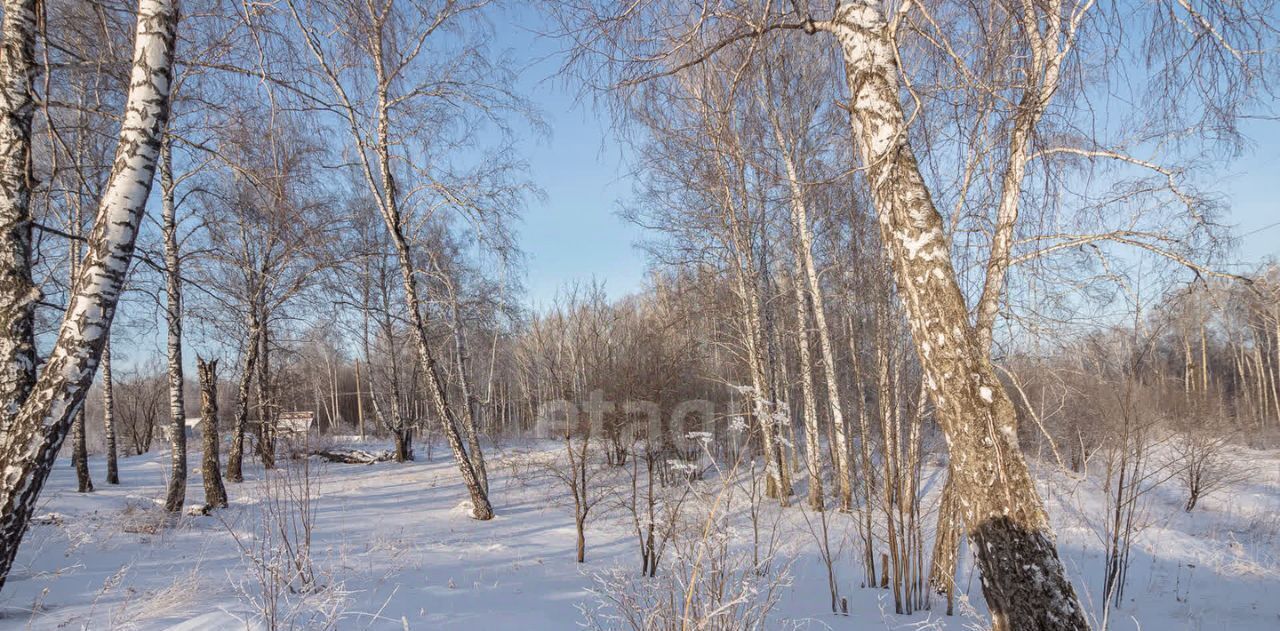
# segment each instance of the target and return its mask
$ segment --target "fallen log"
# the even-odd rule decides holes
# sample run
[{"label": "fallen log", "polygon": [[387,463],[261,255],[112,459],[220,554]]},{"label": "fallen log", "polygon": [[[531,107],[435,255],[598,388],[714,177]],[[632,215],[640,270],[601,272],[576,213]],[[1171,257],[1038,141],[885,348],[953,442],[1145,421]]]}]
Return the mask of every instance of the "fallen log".
[{"label": "fallen log", "polygon": [[330,462],[346,464],[370,464],[393,460],[393,453],[388,450],[373,452],[358,449],[346,450],[317,449],[309,451],[308,455],[321,457]]}]

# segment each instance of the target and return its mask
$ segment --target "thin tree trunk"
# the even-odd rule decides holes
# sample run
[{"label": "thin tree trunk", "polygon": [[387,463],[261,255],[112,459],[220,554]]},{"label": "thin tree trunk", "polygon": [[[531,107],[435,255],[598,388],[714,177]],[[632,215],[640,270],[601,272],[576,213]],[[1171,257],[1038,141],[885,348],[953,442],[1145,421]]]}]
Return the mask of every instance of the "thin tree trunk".
[{"label": "thin tree trunk", "polygon": [[261,314],[259,319],[258,352],[255,364],[256,369],[256,391],[259,414],[259,424],[257,428],[257,441],[258,455],[265,469],[270,470],[275,468],[276,434],[276,419],[274,402],[271,398],[270,365],[269,361],[270,333],[265,314]]},{"label": "thin tree trunk", "polygon": [[893,512],[901,505],[897,441],[898,421],[894,401],[898,382],[892,373],[889,345],[883,323],[877,328],[880,332],[880,342],[877,348],[877,403],[880,420],[882,445],[882,464],[884,472],[882,489],[888,557],[891,567],[881,568],[886,573],[891,572],[891,583],[896,614],[903,614],[901,587],[901,555],[899,549],[899,529]]},{"label": "thin tree trunk", "polygon": [[166,139],[162,139],[159,172],[161,188],[162,224],[166,273],[166,292],[167,354],[169,397],[169,419],[171,431],[171,467],[165,505],[169,512],[181,512],[185,501],[187,474],[187,452],[185,418],[184,383],[182,360],[182,292],[180,274],[180,255],[178,249],[171,143]]},{"label": "thin tree trunk", "polygon": [[831,448],[833,456],[833,473],[837,481],[841,511],[850,511],[852,504],[852,476],[848,438],[841,402],[838,378],[835,369],[834,353],[826,317],[823,295],[813,256],[813,237],[808,221],[807,201],[801,179],[788,143],[776,118],[771,115],[775,137],[781,149],[791,196],[791,223],[798,239],[797,259],[813,312],[821,354],[828,404],[835,443]]},{"label": "thin tree trunk", "polygon": [[761,347],[764,343],[760,315],[759,291],[755,284],[755,267],[746,262],[751,255],[749,246],[742,237],[737,221],[731,217],[732,248],[740,259],[734,269],[742,311],[741,315],[745,331],[747,358],[752,380],[752,391],[749,398],[761,435],[761,443],[765,454],[766,476],[766,495],[786,505],[791,492],[789,477],[781,461],[781,453],[774,435],[774,422],[771,409],[772,397],[766,392],[768,382]]},{"label": "thin tree trunk", "polygon": [[1208,349],[1206,328],[1202,322],[1200,328],[1200,353],[1201,359],[1200,364],[1201,390],[1207,394],[1209,387],[1208,360]]},{"label": "thin tree trunk", "polygon": [[465,485],[471,496],[473,507],[473,517],[480,520],[488,520],[494,516],[487,493],[481,485],[471,459],[465,447],[452,406],[449,405],[441,376],[427,337],[426,324],[421,313],[416,281],[411,264],[411,258],[397,220],[393,229],[393,239],[398,251],[411,328],[416,339],[419,361],[426,380],[427,392],[435,412],[441,420],[442,430],[457,462]]},{"label": "thin tree trunk", "polygon": [[87,256],[76,282],[56,341],[45,368],[11,426],[10,441],[0,448],[0,470],[7,472],[0,482],[0,588],[7,578],[40,493],[95,374],[117,304],[151,186],[162,133],[167,120],[173,46],[177,15],[171,0],[140,0],[132,76],[115,161],[89,239]]},{"label": "thin tree trunk", "polygon": [[202,475],[205,494],[206,509],[223,508],[228,505],[227,493],[220,473],[217,386],[217,360],[207,362],[202,358],[197,357],[197,364],[201,390],[201,420],[200,424],[202,435]]},{"label": "thin tree trunk", "polygon": [[77,493],[91,493],[94,489],[88,465],[85,425],[86,421],[86,416],[83,407],[75,416],[72,429],[73,449],[72,461],[76,472],[77,482]]},{"label": "thin tree trunk", "polygon": [[31,171],[31,132],[34,109],[33,86],[38,70],[34,57],[36,30],[36,0],[4,0],[0,36],[3,40],[0,50],[0,445],[7,445],[13,420],[36,380],[36,352],[33,329],[34,309],[41,294],[31,278],[31,231],[30,196],[33,183]]},{"label": "thin tree trunk", "polygon": [[955,491],[951,488],[954,484],[952,472],[948,466],[948,473],[941,493],[929,582],[931,588],[937,593],[946,595],[947,606],[946,615],[953,615],[955,587],[955,576],[960,538],[961,521]]},{"label": "thin tree trunk", "polygon": [[[377,80],[376,109],[377,115],[376,140],[370,148],[376,154],[378,175],[376,181],[369,160],[363,161],[365,177],[377,201],[398,259],[411,332],[415,337],[418,356],[432,406],[439,419],[473,504],[473,517],[482,521],[493,518],[492,507],[464,445],[455,412],[449,403],[436,359],[429,340],[425,317],[422,312],[413,258],[404,233],[403,219],[400,213],[398,194],[392,172],[390,129],[390,87],[387,78],[381,38],[375,37],[372,57]],[[355,110],[348,105],[346,111],[353,136],[358,142],[364,137],[355,118]],[[345,90],[335,76],[330,76],[336,92],[345,100]],[[325,63],[323,54],[312,45],[311,50],[319,62]],[[382,32],[385,23],[379,22],[371,27],[377,32]]]},{"label": "thin tree trunk", "polygon": [[952,266],[941,216],[934,206],[908,142],[908,129],[899,99],[899,76],[894,44],[879,5],[859,2],[840,5],[834,19],[822,27],[836,35],[843,50],[851,96],[853,132],[878,216],[882,241],[891,261],[925,378],[949,443],[962,513],[982,571],[983,589],[996,631],[1031,629],[1088,629],[1088,623],[1058,556],[1048,520],[1017,442],[1015,409],[982,350]]},{"label": "thin tree trunk", "polygon": [[[77,483],[77,493],[89,493],[93,491],[93,486],[88,463],[88,457],[86,439],[86,414],[82,408],[74,417],[72,428],[72,452],[71,461],[76,473]],[[69,243],[70,272],[68,281],[69,285],[74,283],[80,267],[81,248],[79,241],[73,240]],[[80,205],[76,204],[71,215],[70,232],[77,235],[81,233],[81,216]]]},{"label": "thin tree trunk", "polygon": [[104,344],[102,355],[102,399],[104,434],[106,446],[106,480],[108,484],[116,485],[120,484],[118,468],[118,449],[114,418],[113,377],[111,363],[110,339],[108,338]]},{"label": "thin tree trunk", "polygon": [[[244,443],[249,406],[250,388],[255,373],[258,350],[259,325],[255,316],[250,315],[248,339],[245,347],[237,391],[237,398],[235,414],[233,421],[230,449],[227,461],[227,478],[234,483],[243,482],[243,465]],[[256,309],[251,308],[251,313],[256,313]]]},{"label": "thin tree trunk", "polygon": [[798,278],[793,283],[795,296],[796,324],[796,341],[800,366],[805,436],[805,453],[809,477],[808,502],[811,508],[818,511],[824,510],[824,498],[821,459],[820,430],[818,426],[817,409],[809,340],[805,292]]},{"label": "thin tree trunk", "polygon": [[1275,409],[1276,418],[1280,420],[1280,378],[1277,377],[1277,364],[1280,364],[1280,317],[1277,317],[1275,326],[1273,339],[1276,352],[1272,360],[1268,369],[1268,373],[1270,380],[1270,396]]},{"label": "thin tree trunk", "polygon": [[355,376],[357,419],[360,440],[365,440],[365,427],[362,388],[361,384],[360,361],[358,358],[355,362]]},{"label": "thin tree trunk", "polygon": [[876,578],[875,565],[876,560],[875,547],[875,539],[872,535],[873,529],[873,500],[876,494],[874,472],[870,451],[870,428],[866,410],[865,383],[856,343],[856,330],[850,318],[848,326],[849,332],[848,340],[851,362],[853,368],[856,400],[859,401],[858,412],[859,447],[859,462],[862,468],[862,490],[866,506],[862,511],[864,539],[864,563],[866,572],[865,585],[874,587]]},{"label": "thin tree trunk", "polygon": [[489,489],[486,466],[480,443],[477,424],[478,402],[470,382],[470,362],[460,310],[455,289],[451,296],[454,324],[453,329],[457,360],[458,380],[462,395],[464,409],[462,417],[463,427],[467,440],[470,459],[480,485],[487,495]]}]

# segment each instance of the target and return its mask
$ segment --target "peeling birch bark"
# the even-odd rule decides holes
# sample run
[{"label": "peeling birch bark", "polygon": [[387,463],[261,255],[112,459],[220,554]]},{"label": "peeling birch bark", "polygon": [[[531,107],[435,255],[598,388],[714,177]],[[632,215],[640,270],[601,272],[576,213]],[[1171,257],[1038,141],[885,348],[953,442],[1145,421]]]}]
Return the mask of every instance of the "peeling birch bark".
[{"label": "peeling birch bark", "polygon": [[[1058,87],[1062,65],[1073,46],[1078,21],[1067,21],[1055,3],[1046,12],[1045,28],[1041,29],[1038,13],[1026,11],[1022,18],[1031,49],[1027,78],[1030,84],[1025,90],[1015,112],[1009,139],[1009,153],[1001,179],[1001,190],[982,292],[975,309],[975,328],[983,355],[990,359],[994,326],[1007,285],[1007,275],[1010,267],[1014,232],[1019,214],[1023,182],[1031,156],[1031,143],[1035,130]],[[939,542],[951,547],[949,551],[935,551],[930,580],[934,589],[947,595],[949,615],[954,601],[954,580],[960,542],[958,504],[953,496],[956,487],[950,482],[951,470],[949,466],[937,517],[935,548]]]},{"label": "peeling birch bark", "polygon": [[878,2],[864,1],[840,5],[833,20],[819,26],[837,37],[843,54],[850,91],[853,133],[877,212],[881,237],[894,272],[923,371],[949,445],[961,511],[981,569],[983,590],[997,631],[1012,629],[1087,629],[1088,623],[1058,556],[1047,517],[1017,442],[1015,409],[980,346],[951,263],[942,218],[935,207],[908,142],[907,126],[899,98],[899,70],[891,34]]}]

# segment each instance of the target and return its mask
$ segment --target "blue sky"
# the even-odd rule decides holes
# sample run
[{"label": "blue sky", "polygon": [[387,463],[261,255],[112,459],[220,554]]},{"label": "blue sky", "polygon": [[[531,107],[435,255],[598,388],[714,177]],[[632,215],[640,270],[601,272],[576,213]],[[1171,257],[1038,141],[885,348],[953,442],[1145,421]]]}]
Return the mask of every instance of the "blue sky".
[{"label": "blue sky", "polygon": [[1236,234],[1240,236],[1239,257],[1244,264],[1255,264],[1269,257],[1280,258],[1280,120],[1250,122],[1244,126],[1252,145],[1241,157],[1220,170],[1221,178],[1215,187],[1225,196],[1231,207],[1229,222],[1236,226]]},{"label": "blue sky", "polygon": [[[531,168],[530,178],[546,192],[545,198],[531,200],[520,229],[522,247],[527,254],[526,301],[535,308],[549,304],[559,287],[574,281],[603,280],[611,297],[619,297],[642,287],[646,265],[644,255],[633,246],[642,237],[641,230],[617,216],[618,205],[632,193],[623,146],[615,139],[607,111],[569,81],[556,75],[562,60],[559,54],[560,43],[532,32],[543,27],[534,10],[523,8],[504,13],[495,23],[498,49],[508,49],[518,58],[531,64],[522,74],[521,89],[544,114],[552,135],[525,147]],[[1235,226],[1235,234],[1241,235],[1237,257],[1247,269],[1268,257],[1280,257],[1280,145],[1280,121],[1255,121],[1244,124],[1251,144],[1242,156],[1218,169],[1210,186],[1231,206],[1225,222]]]},{"label": "blue sky", "polygon": [[627,175],[623,144],[616,141],[607,112],[572,82],[558,75],[563,59],[559,53],[561,43],[533,32],[545,28],[537,12],[528,7],[503,12],[495,22],[497,40],[495,48],[506,49],[518,60],[530,64],[521,74],[521,91],[541,110],[551,136],[530,141],[524,149],[530,168],[529,178],[545,192],[545,198],[531,200],[519,229],[521,245],[528,257],[526,283],[528,303],[535,308],[548,305],[560,287],[572,281],[604,280],[610,297],[620,297],[641,287],[645,268],[644,256],[632,245],[642,236],[637,228],[617,215],[619,204],[631,194],[631,181]]}]

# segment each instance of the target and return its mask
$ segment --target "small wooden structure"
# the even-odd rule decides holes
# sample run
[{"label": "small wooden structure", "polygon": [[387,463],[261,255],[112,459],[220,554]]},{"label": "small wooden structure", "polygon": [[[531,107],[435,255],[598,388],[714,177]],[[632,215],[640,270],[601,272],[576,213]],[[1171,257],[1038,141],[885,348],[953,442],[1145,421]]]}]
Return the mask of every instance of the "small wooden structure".
[{"label": "small wooden structure", "polygon": [[283,438],[300,438],[309,434],[314,423],[315,415],[313,411],[293,411],[291,412],[280,412],[277,417],[276,426],[277,436]]}]

